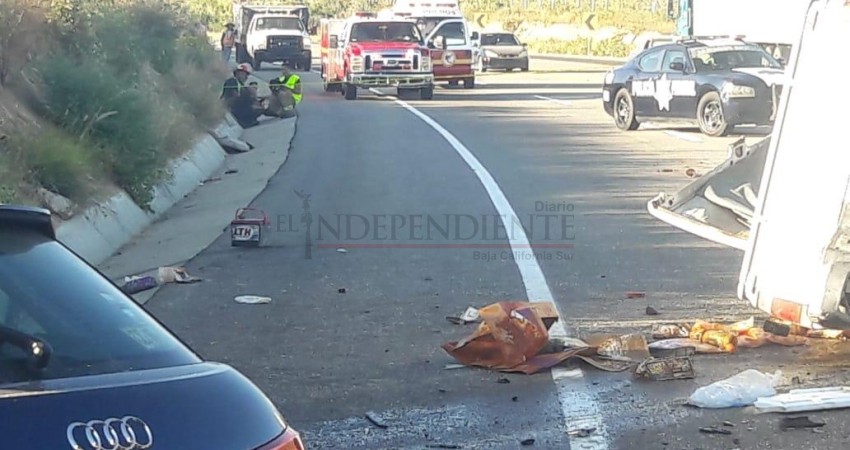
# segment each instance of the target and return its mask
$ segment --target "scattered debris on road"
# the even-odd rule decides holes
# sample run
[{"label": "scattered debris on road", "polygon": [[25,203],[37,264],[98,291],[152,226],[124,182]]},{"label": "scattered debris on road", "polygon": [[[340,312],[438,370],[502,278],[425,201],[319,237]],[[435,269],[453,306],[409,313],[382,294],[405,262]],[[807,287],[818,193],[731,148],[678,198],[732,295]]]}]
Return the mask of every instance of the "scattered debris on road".
[{"label": "scattered debris on road", "polygon": [[237,169],[230,169],[223,172],[227,175],[232,174],[235,174],[239,172]]},{"label": "scattered debris on road", "polygon": [[344,294],[347,292],[346,288],[339,288],[337,293]]},{"label": "scattered debris on road", "polygon": [[645,311],[646,315],[651,316],[656,316],[660,314],[655,308],[651,306],[647,306]]},{"label": "scattered debris on road", "polygon": [[208,178],[202,181],[199,185],[203,186],[203,185],[215,182],[221,181],[223,179],[220,177],[210,177],[212,178]]},{"label": "scattered debris on road", "polygon": [[380,416],[373,412],[366,412],[365,417],[374,425],[379,428],[386,429],[390,426],[380,418]]},{"label": "scattered debris on road", "polygon": [[730,430],[716,426],[710,427],[703,427],[699,428],[700,432],[708,434],[716,434],[731,435],[732,433]]},{"label": "scattered debris on road", "polygon": [[446,316],[446,320],[451,323],[459,325],[463,325],[480,322],[479,310],[475,308],[469,307],[462,315],[458,316]]},{"label": "scattered debris on road", "polygon": [[752,405],[764,397],[770,397],[776,394],[775,386],[779,384],[781,377],[781,371],[776,371],[773,375],[760,372],[753,369],[749,369],[733,376],[699,388],[689,398],[688,403],[701,408],[724,408],[748,406]]},{"label": "scattered debris on road", "polygon": [[347,250],[344,248],[338,248],[336,251],[339,253],[347,253]]},{"label": "scattered debris on road", "polygon": [[264,240],[264,231],[270,227],[271,223],[268,217],[264,211],[253,208],[239,208],[235,214],[235,218],[230,222],[231,236],[231,246],[250,246],[257,247],[262,245]]},{"label": "scattered debris on road", "polygon": [[568,432],[568,435],[574,437],[583,438],[591,436],[596,430],[596,428],[584,428],[582,429],[572,430]]},{"label": "scattered debris on road", "polygon": [[245,295],[243,296],[238,296],[233,299],[238,303],[243,304],[268,304],[273,300],[269,297],[250,295]]},{"label": "scattered debris on road", "polygon": [[687,325],[669,324],[656,324],[652,326],[651,335],[653,339],[658,339],[688,338],[690,331]]},{"label": "scattered debris on road", "polygon": [[691,356],[672,356],[663,358],[650,358],[642,362],[637,368],[635,374],[638,376],[648,378],[655,381],[663,381],[683,379],[691,379],[695,378],[695,372]]},{"label": "scattered debris on road", "polygon": [[152,276],[131,276],[129,277],[125,277],[124,283],[121,287],[121,289],[125,294],[131,295],[148,290],[152,289],[160,285],[159,284],[156,278]]},{"label": "scattered debris on road", "polygon": [[467,366],[463,364],[446,364],[448,365],[444,366],[444,370],[451,370],[455,369],[466,368]]},{"label": "scattered debris on road", "polygon": [[510,382],[510,380],[506,378],[499,378],[497,381],[497,383],[502,384],[509,384]]},{"label": "scattered debris on road", "polygon": [[529,438],[524,440],[523,440],[520,442],[522,446],[532,446],[537,441],[533,438]]},{"label": "scattered debris on road", "polygon": [[644,292],[630,291],[625,293],[627,299],[639,299],[646,298],[646,293]]},{"label": "scattered debris on road", "polygon": [[850,407],[850,387],[824,387],[826,388],[793,389],[786,393],[758,399],[754,405],[759,412],[794,413],[846,408]]},{"label": "scattered debris on road", "polygon": [[803,416],[799,417],[787,417],[782,419],[780,425],[780,430],[785,431],[792,429],[803,429],[820,428],[825,426],[825,422],[815,422],[810,420],[808,416]]},{"label": "scattered debris on road", "polygon": [[159,267],[157,273],[157,280],[160,284],[177,283],[184,284],[200,282],[202,279],[190,275],[184,267]]},{"label": "scattered debris on road", "polygon": [[459,445],[453,444],[427,444],[426,447],[427,448],[449,449],[459,449],[463,448]]}]

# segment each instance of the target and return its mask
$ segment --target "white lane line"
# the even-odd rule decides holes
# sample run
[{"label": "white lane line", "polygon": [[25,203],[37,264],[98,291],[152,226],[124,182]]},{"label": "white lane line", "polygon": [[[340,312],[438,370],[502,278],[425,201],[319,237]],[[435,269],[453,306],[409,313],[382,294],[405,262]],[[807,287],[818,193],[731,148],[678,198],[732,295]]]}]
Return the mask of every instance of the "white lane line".
[{"label": "white lane line", "polygon": [[702,139],[696,136],[689,135],[689,134],[671,130],[666,130],[665,133],[670,136],[678,138],[686,141],[695,143],[699,143],[703,142]]},{"label": "white lane line", "polygon": [[[551,372],[566,425],[568,431],[587,429],[596,429],[591,436],[584,438],[570,438],[570,448],[577,450],[606,450],[608,446],[608,438],[596,397],[589,391],[581,369],[568,369],[561,367],[554,367]],[[553,300],[553,296],[522,227],[508,239],[515,256],[514,260],[520,272],[530,302],[549,302],[555,307],[561,319],[552,326],[549,333],[550,337],[557,339],[563,339],[569,336],[563,321],[564,317]],[[475,173],[487,192],[494,206],[508,227],[507,217],[514,223],[520,223],[518,217],[495,179],[464,144],[429,116],[421,112],[407,103],[392,96],[388,96],[434,129],[447,141]]]},{"label": "white lane line", "polygon": [[564,100],[556,99],[548,97],[538,95],[534,95],[535,98],[563,105],[564,106],[571,106],[571,102]]}]

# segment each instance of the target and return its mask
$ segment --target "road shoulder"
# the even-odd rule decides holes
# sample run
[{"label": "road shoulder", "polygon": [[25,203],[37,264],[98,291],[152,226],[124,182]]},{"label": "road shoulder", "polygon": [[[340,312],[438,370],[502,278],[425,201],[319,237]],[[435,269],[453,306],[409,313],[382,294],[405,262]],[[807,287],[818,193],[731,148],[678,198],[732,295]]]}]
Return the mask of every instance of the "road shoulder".
[{"label": "road shoulder", "polygon": [[[245,130],[242,138],[256,147],[249,152],[229,155],[218,172],[177,203],[157,221],[99,266],[100,270],[119,284],[125,276],[155,274],[158,267],[181,265],[195,256],[217,239],[228,226],[238,208],[249,206],[256,196],[262,192],[271,178],[287,160],[291,144],[296,132],[296,118],[264,121],[259,126]],[[144,304],[157,290],[149,290],[135,295],[136,300]]]}]

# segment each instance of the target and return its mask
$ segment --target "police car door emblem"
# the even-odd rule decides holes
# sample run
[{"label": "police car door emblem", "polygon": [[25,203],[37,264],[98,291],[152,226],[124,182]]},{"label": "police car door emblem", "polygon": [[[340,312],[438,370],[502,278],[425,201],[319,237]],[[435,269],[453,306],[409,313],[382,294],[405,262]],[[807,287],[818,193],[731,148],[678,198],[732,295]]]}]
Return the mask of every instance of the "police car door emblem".
[{"label": "police car door emblem", "polygon": [[659,110],[663,111],[665,110],[670,111],[670,102],[673,98],[672,90],[671,88],[672,82],[666,78],[666,74],[663,74],[655,83],[655,98],[658,103]]}]

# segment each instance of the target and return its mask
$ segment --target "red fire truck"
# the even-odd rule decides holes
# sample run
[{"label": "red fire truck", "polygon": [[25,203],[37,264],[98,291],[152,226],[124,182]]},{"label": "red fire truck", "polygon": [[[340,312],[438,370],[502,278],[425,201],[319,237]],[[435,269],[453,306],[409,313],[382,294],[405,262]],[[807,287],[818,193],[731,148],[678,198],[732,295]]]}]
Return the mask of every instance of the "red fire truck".
[{"label": "red fire truck", "polygon": [[326,93],[338,91],[349,101],[357,98],[358,88],[397,88],[399,94],[408,91],[419,91],[421,98],[427,100],[433,98],[434,80],[430,50],[424,45],[424,39],[415,22],[402,19],[377,19],[374,14],[360,13],[346,20],[327,19],[321,20],[321,75]]}]

